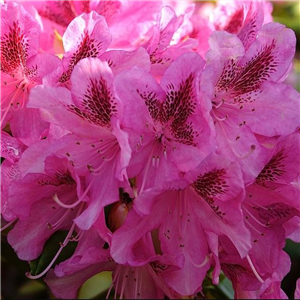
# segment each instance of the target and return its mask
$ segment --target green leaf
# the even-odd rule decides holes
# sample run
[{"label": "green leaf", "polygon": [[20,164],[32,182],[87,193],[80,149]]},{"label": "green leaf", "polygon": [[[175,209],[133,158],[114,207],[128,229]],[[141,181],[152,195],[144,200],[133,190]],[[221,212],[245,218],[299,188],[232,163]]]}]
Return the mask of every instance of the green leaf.
[{"label": "green leaf", "polygon": [[[45,270],[48,266],[60,248],[60,243],[62,243],[66,237],[69,231],[58,231],[53,234],[45,244],[42,254],[36,259],[30,262],[30,267],[31,269],[30,274],[34,276],[39,274]],[[52,267],[69,258],[73,255],[77,245],[77,242],[71,241],[65,246],[58,257],[54,263]]]},{"label": "green leaf", "polygon": [[234,292],[231,281],[226,277],[223,277],[225,278],[221,281],[220,282],[218,286],[218,289],[220,289],[228,299],[234,299]]},{"label": "green leaf", "polygon": [[105,292],[105,294],[106,294],[111,284],[112,284],[111,273],[110,271],[105,271],[95,275],[86,281],[82,286],[79,291],[77,299],[91,299]]}]

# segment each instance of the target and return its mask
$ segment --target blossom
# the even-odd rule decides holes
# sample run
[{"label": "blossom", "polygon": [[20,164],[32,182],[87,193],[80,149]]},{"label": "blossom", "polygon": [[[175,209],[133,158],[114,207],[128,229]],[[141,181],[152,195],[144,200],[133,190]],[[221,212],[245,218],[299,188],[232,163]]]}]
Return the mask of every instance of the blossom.
[{"label": "blossom", "polygon": [[[133,153],[128,170],[128,176],[132,178],[139,175],[137,182],[139,195],[145,189],[163,184],[165,180],[172,181],[180,177],[180,172],[186,172],[193,168],[213,150],[214,146],[213,133],[210,127],[210,120],[206,114],[208,104],[205,97],[201,98],[201,93],[199,89],[199,81],[203,65],[203,61],[200,56],[194,53],[186,53],[175,60],[165,73],[159,85],[150,74],[138,68],[134,68],[129,71],[121,73],[115,79],[116,92],[124,105],[124,112],[121,124],[123,128],[129,135],[129,140]],[[130,116],[140,114],[137,119]]]},{"label": "blossom", "polygon": [[[106,298],[206,298],[206,282],[218,286],[224,274],[232,283],[235,298],[287,298],[280,285],[292,265],[289,256],[284,250],[286,239],[300,241],[299,234],[299,162],[299,92],[285,82],[292,65],[296,41],[294,32],[281,24],[272,22],[272,4],[264,1],[218,1],[216,5],[190,2],[164,1],[33,1],[1,2],[1,159],[1,215],[5,222],[0,230],[9,229],[7,239],[19,258],[30,262],[30,270],[25,276],[32,279],[43,278],[57,298],[76,298],[79,289],[85,281],[101,271],[111,271],[112,282]],[[299,289],[298,281],[295,298]]]},{"label": "blossom", "polygon": [[232,33],[236,34],[238,38],[242,41],[246,51],[252,43],[256,38],[258,31],[262,26],[264,24],[272,21],[272,17],[271,13],[272,9],[272,6],[270,2],[260,1],[235,1],[227,2],[222,0],[217,2],[217,5],[211,16],[211,20],[216,30],[223,30]]},{"label": "blossom", "polygon": [[111,1],[99,1],[95,0],[79,1],[69,0],[65,1],[20,1],[24,6],[41,24],[42,29],[41,40],[41,47],[49,53],[56,53],[63,49],[58,46],[60,38],[64,35],[66,29],[73,20],[83,14],[96,13],[100,15],[105,19],[114,38],[111,46],[113,49],[122,48],[129,51],[133,50],[142,43],[143,43],[149,29],[154,23],[155,17],[162,5],[161,1],[142,1],[134,2],[121,0]]},{"label": "blossom", "polygon": [[8,188],[11,183],[15,180],[20,178],[20,171],[18,166],[18,162],[22,154],[26,147],[18,138],[15,138],[3,131],[1,134],[1,157],[5,158],[1,165],[1,213],[3,217],[8,223],[4,227],[11,225],[16,219],[16,215],[11,211],[8,205]]},{"label": "blossom", "polygon": [[[263,165],[265,153],[254,134],[266,136],[284,135],[294,132],[299,125],[298,113],[295,113],[295,108],[299,106],[299,93],[291,87],[281,83],[289,69],[294,52],[295,35],[292,31],[277,23],[267,23],[259,32],[257,38],[246,52],[240,40],[234,35],[223,32],[215,32],[211,35],[210,42],[211,48],[207,53],[207,66],[203,73],[202,80],[202,89],[208,93],[212,100],[212,107],[211,114],[214,120],[220,149],[228,155],[236,157],[242,168],[246,182],[253,180],[258,174]],[[213,87],[205,84],[212,81]],[[261,127],[262,122],[270,125]],[[289,100],[282,103],[281,98]]]},{"label": "blossom", "polygon": [[[89,191],[91,195],[91,202],[87,209],[77,220],[79,226],[83,229],[88,229],[97,218],[104,206],[115,201],[118,197],[118,190],[121,185],[126,183],[127,176],[125,168],[129,161],[131,151],[128,144],[127,136],[120,128],[120,119],[122,115],[122,106],[120,101],[115,97],[112,85],[113,79],[113,74],[107,63],[101,61],[97,58],[87,58],[80,61],[75,67],[71,77],[72,86],[71,93],[68,89],[60,87],[38,86],[31,92],[30,107],[43,109],[46,120],[67,129],[70,133],[64,136],[57,142],[62,146],[59,153],[69,159],[78,174],[87,177]],[[101,185],[96,184],[99,179],[108,189],[103,189]],[[42,94],[47,101],[39,101]]]},{"label": "blossom", "polygon": [[[47,125],[42,123],[36,111],[27,111],[26,107],[30,90],[36,85],[42,83],[42,79],[47,75],[60,66],[60,62],[58,58],[49,54],[43,53],[38,53],[39,45],[38,41],[40,32],[39,24],[30,16],[22,6],[10,1],[6,4],[1,5],[1,12],[2,16],[1,21],[1,114],[1,127],[2,129],[10,118],[10,126],[15,135],[22,139],[24,143],[28,144],[34,140],[40,138]],[[29,134],[28,130],[34,130]],[[30,121],[32,124],[25,124]]]},{"label": "blossom", "polygon": [[[138,264],[141,260],[146,260],[145,252],[140,252],[136,245],[143,236],[158,230],[158,252],[176,257],[184,254],[185,262],[182,268],[169,274],[162,274],[165,281],[177,292],[182,295],[190,295],[201,290],[201,283],[210,265],[210,237],[211,233],[227,237],[233,241],[241,256],[245,256],[250,248],[250,235],[245,226],[241,226],[242,215],[241,208],[241,201],[243,197],[244,188],[238,165],[217,157],[212,156],[207,159],[195,170],[190,172],[187,177],[191,185],[179,190],[160,190],[154,189],[146,191],[134,200],[134,209],[130,210],[124,223],[113,235],[111,249],[112,257],[119,263],[128,263],[132,265]],[[142,216],[134,210],[142,211],[147,216]],[[189,232],[188,236],[184,232]]]}]

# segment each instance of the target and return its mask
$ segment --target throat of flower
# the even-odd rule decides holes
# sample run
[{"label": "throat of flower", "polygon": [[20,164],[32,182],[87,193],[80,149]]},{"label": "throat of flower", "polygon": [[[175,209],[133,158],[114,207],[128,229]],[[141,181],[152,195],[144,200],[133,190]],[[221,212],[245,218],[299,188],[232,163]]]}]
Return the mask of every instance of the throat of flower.
[{"label": "throat of flower", "polygon": [[3,112],[2,116],[1,117],[1,128],[7,115],[10,110],[15,110],[23,109],[25,105],[26,97],[25,97],[27,93],[28,87],[27,88],[28,82],[24,79],[18,79],[16,80],[12,80],[14,81],[8,83],[4,80],[4,87],[5,87],[10,90],[6,90],[6,94],[1,100],[1,112]]},{"label": "throat of flower", "polygon": [[114,299],[124,299],[126,288],[127,287],[133,284],[133,287],[129,290],[132,290],[132,294],[125,296],[134,299],[139,299],[141,296],[142,284],[143,284],[141,271],[143,267],[132,267],[128,266],[118,265],[113,273],[112,284],[108,291],[106,298],[107,299],[109,298],[112,288],[115,290],[114,295]]},{"label": "throat of flower", "polygon": [[[143,171],[142,181],[138,194],[139,195],[143,192],[146,184],[147,179],[149,176],[149,172],[151,167],[157,169],[159,168],[161,156],[161,147],[162,147],[161,143],[157,138],[154,142],[148,158],[144,172]],[[164,148],[164,156],[166,156],[166,152]]]}]

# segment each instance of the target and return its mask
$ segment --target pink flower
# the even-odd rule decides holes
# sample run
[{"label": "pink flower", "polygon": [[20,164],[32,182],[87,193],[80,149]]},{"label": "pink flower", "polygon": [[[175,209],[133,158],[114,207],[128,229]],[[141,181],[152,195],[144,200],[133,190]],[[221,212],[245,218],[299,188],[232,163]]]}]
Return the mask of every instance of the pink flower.
[{"label": "pink flower", "polygon": [[227,2],[222,0],[217,2],[217,5],[213,12],[211,16],[211,22],[213,23],[215,30],[223,30],[237,35],[238,38],[242,41],[246,51],[255,40],[258,30],[262,27],[263,23],[271,22],[272,18],[271,14],[272,6],[270,2],[264,1],[235,1]]},{"label": "pink flower", "polygon": [[[155,189],[147,190],[134,200],[133,209],[130,210],[124,223],[112,236],[111,255],[118,263],[136,265],[143,261],[147,260],[146,252],[137,247],[139,241],[151,233],[154,241],[153,234],[158,231],[155,246],[157,253],[178,257],[183,254],[184,264],[182,268],[171,273],[161,274],[169,286],[181,295],[189,295],[193,294],[201,289],[202,282],[210,265],[210,234],[214,233],[219,236],[225,236],[231,239],[241,256],[245,256],[250,248],[250,233],[242,223],[241,201],[244,194],[244,188],[239,168],[235,163],[213,156],[204,161],[197,169],[190,173],[188,177],[191,185],[180,190],[170,190],[162,191]],[[147,239],[148,243],[152,244],[152,239]],[[138,214],[135,210],[147,215]]]},{"label": "pink flower", "polygon": [[112,271],[112,285],[108,292],[107,297],[111,295],[111,289],[114,288],[114,298],[118,295],[122,298],[130,299],[143,298],[160,299],[165,295],[173,299],[175,293],[165,284],[160,275],[166,269],[176,269],[176,265],[172,266],[175,262],[165,258],[157,256],[153,253],[152,259],[147,263],[143,265],[135,267],[128,265],[123,265],[115,263],[111,257],[109,249],[104,249],[105,242],[99,236],[97,230],[98,224],[87,231],[84,232],[79,241],[74,254],[68,259],[56,266],[54,270],[49,271],[45,280],[56,297],[74,299],[77,297],[77,291],[86,280],[101,271]]},{"label": "pink flower", "polygon": [[150,56],[151,66],[151,74],[156,77],[160,79],[166,70],[173,61],[182,54],[186,52],[191,52],[193,45],[187,45],[184,42],[171,45],[171,42],[173,42],[175,33],[179,28],[182,24],[183,20],[183,14],[177,17],[175,11],[171,7],[165,6],[161,9],[161,12],[156,25],[152,27],[148,34],[151,35],[150,39],[145,43],[143,45],[146,49]]},{"label": "pink flower", "polygon": [[4,158],[4,160],[1,164],[1,214],[5,220],[9,222],[9,223],[2,227],[5,228],[12,224],[16,219],[16,215],[11,211],[8,205],[9,198],[8,197],[8,193],[9,185],[15,180],[20,179],[20,171],[18,166],[18,162],[23,152],[27,147],[17,138],[12,137],[8,134],[2,130],[1,135],[1,158]]},{"label": "pink flower", "polygon": [[43,30],[41,37],[41,45],[43,49],[49,53],[56,53],[57,48],[57,35],[62,36],[70,23],[76,18],[83,13],[88,14],[92,12],[99,14],[105,19],[114,38],[111,47],[114,49],[122,48],[129,51],[133,50],[143,42],[150,27],[154,25],[156,16],[162,5],[161,1],[129,1],[123,0],[117,1],[104,1],[94,0],[78,1],[69,0],[65,1],[21,1],[27,9],[33,15],[38,15],[37,19],[40,19],[41,26]]},{"label": "pink flower", "polygon": [[[277,23],[268,23],[260,30],[256,39],[246,52],[239,39],[234,35],[223,32],[213,32],[210,42],[211,49],[207,54],[207,65],[202,77],[202,89],[210,95],[213,106],[211,112],[216,128],[219,146],[223,153],[236,157],[243,170],[245,181],[249,182],[255,178],[263,166],[265,152],[259,144],[254,134],[258,134],[266,136],[284,135],[294,132],[299,125],[298,113],[295,109],[299,104],[299,93],[291,87],[280,83],[288,71],[294,54],[295,35],[292,31]],[[208,86],[208,82],[213,82],[213,87]],[[286,102],[281,99],[288,99]],[[262,124],[269,124],[263,127]]]},{"label": "pink flower", "polygon": [[[60,60],[56,57],[49,54],[44,54],[38,53],[39,44],[38,42],[40,31],[39,25],[25,10],[22,6],[13,2],[9,2],[6,4],[1,5],[1,79],[1,128],[10,120],[11,129],[23,142],[28,144],[40,137],[47,126],[46,124],[41,124],[40,118],[36,112],[29,112],[25,110],[30,90],[36,85],[42,83],[42,79],[47,75],[60,66]],[[27,122],[31,122],[31,129],[38,134],[33,134],[29,137],[28,126]],[[32,121],[31,113],[37,118],[36,122]]]},{"label": "pink flower", "polygon": [[[127,134],[121,130],[119,120],[122,116],[122,104],[114,94],[113,83],[113,74],[107,63],[95,58],[86,58],[76,65],[71,78],[72,87],[71,92],[67,89],[59,87],[53,88],[46,86],[39,86],[32,90],[29,106],[42,109],[46,120],[56,124],[72,132],[58,140],[57,144],[61,145],[60,153],[70,160],[76,171],[81,175],[87,177],[89,191],[91,199],[87,209],[76,220],[77,225],[85,230],[90,228],[101,212],[103,207],[117,200],[119,187],[128,185],[126,170],[131,154],[127,139]],[[47,101],[40,101],[41,97]],[[97,184],[100,179],[101,185]]]},{"label": "pink flower", "polygon": [[[74,227],[72,219],[82,211],[82,207],[75,210],[66,207],[82,196],[83,200],[85,196],[82,191],[81,182],[80,178],[75,173],[73,168],[66,158],[61,158],[52,155],[45,158],[44,173],[29,173],[24,177],[17,180],[13,181],[9,187],[9,192],[8,205],[11,210],[19,219],[17,223],[8,235],[8,240],[20,258],[24,260],[31,260],[36,258],[41,254],[45,241],[52,235],[54,231],[68,229],[73,233]],[[65,207],[61,206],[54,201],[58,198],[67,206]]]},{"label": "pink flower", "polygon": [[204,63],[200,56],[195,53],[188,53],[181,56],[167,69],[159,85],[151,75],[140,69],[134,68],[118,75],[115,81],[116,91],[119,97],[124,104],[124,112],[121,126],[129,135],[129,140],[133,153],[128,170],[128,174],[131,179],[136,176],[139,195],[144,189],[161,186],[166,181],[171,181],[181,177],[180,172],[186,172],[198,165],[214,148],[214,144],[207,114],[209,104],[204,97],[202,98],[199,88],[199,81]]},{"label": "pink flower", "polygon": [[300,277],[298,280],[297,278],[295,293],[294,298],[296,299],[300,299]]},{"label": "pink flower", "polygon": [[[238,258],[233,259],[232,253],[230,255],[220,252],[220,257],[222,268],[232,281],[237,295],[246,291],[259,290],[260,294],[256,297],[281,298],[280,282],[289,271],[290,263],[289,257],[283,250],[285,243],[286,235],[284,225],[288,221],[295,216],[299,216],[299,190],[294,188],[291,184],[299,175],[298,163],[299,157],[299,134],[295,133],[286,137],[279,137],[268,154],[269,159],[260,173],[257,177],[255,182],[246,188],[246,197],[242,204],[245,222],[251,233],[252,245],[246,260],[243,261]],[[294,223],[294,231],[299,233],[299,226]],[[226,250],[225,243],[222,248]]]}]

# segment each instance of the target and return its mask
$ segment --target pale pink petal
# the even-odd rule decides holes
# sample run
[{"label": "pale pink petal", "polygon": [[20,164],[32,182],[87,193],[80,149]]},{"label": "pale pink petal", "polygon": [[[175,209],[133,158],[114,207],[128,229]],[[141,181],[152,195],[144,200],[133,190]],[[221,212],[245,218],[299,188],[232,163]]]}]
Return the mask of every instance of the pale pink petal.
[{"label": "pale pink petal", "polygon": [[105,52],[111,41],[111,35],[109,31],[104,17],[100,15],[93,11],[88,14],[84,13],[77,17],[70,23],[63,36],[63,43],[65,51],[63,59],[64,72],[59,80],[62,83],[67,82],[70,78],[72,72],[76,64],[82,59],[88,57],[98,57]]},{"label": "pale pink petal", "polygon": [[145,70],[146,72],[150,72],[150,61],[149,56],[147,52],[142,46],[133,51],[115,50],[108,51],[104,53],[100,56],[100,59],[107,62],[115,76],[122,71],[129,70],[134,67],[138,67]]}]

